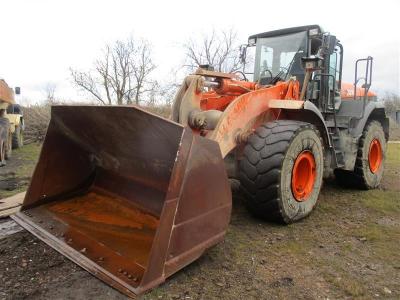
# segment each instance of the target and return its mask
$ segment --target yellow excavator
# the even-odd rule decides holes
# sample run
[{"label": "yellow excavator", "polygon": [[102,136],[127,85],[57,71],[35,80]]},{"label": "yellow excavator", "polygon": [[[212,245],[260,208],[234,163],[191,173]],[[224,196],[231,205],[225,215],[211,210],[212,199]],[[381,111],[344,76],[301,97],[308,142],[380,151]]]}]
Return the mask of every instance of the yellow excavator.
[{"label": "yellow excavator", "polygon": [[243,73],[221,73],[204,66],[185,79],[175,98],[171,119],[162,118],[135,106],[52,106],[51,119],[39,159],[21,209],[13,218],[26,229],[82,267],[120,291],[132,297],[160,284],[169,276],[196,260],[204,251],[222,240],[229,224],[232,204],[229,177],[238,179],[248,208],[254,215],[287,224],[301,219],[310,214],[317,202],[323,179],[334,173],[339,181],[366,189],[376,188],[382,180],[389,123],[383,105],[375,101],[376,95],[370,92],[373,57],[357,60],[354,84],[342,83],[343,46],[335,36],[323,31],[317,24],[266,32],[250,36],[246,47],[242,48],[242,59],[250,48],[255,49],[254,70],[252,81]]},{"label": "yellow excavator", "polygon": [[0,166],[4,166],[6,164],[6,160],[10,158],[12,153],[12,149],[16,149],[23,146],[24,119],[21,107],[15,103],[15,94],[20,94],[20,88],[16,86],[15,91],[11,88],[8,85],[3,79],[0,79]]}]

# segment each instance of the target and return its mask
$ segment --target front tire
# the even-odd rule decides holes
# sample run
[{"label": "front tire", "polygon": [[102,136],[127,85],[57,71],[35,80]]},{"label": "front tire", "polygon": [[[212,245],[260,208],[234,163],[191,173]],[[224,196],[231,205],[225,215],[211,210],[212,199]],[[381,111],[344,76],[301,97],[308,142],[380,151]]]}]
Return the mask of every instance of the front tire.
[{"label": "front tire", "polygon": [[279,120],[261,125],[250,138],[244,150],[244,154],[239,166],[239,177],[246,204],[252,213],[267,220],[273,220],[288,224],[307,217],[316,205],[322,183],[323,169],[323,148],[321,139],[318,132],[314,126],[305,122],[285,120]]}]

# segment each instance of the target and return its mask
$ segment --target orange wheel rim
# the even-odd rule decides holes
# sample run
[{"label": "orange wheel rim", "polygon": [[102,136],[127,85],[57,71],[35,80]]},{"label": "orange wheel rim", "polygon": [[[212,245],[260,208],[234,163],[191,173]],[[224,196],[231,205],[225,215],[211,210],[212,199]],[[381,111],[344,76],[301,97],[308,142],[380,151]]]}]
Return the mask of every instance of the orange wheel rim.
[{"label": "orange wheel rim", "polygon": [[306,201],[312,192],[314,186],[316,175],[316,165],[315,161],[314,156],[310,151],[307,150],[300,153],[296,159],[293,169],[292,174],[292,192],[295,199],[300,202]]},{"label": "orange wheel rim", "polygon": [[368,159],[369,163],[369,167],[372,173],[376,173],[379,169],[381,165],[382,161],[382,150],[380,142],[378,139],[373,139],[371,142],[369,149]]}]

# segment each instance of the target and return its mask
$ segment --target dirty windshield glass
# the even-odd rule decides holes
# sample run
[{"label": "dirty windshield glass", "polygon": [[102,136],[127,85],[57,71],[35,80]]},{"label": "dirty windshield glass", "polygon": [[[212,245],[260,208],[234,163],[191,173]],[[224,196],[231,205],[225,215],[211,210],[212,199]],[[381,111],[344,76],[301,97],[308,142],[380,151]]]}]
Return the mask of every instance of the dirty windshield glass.
[{"label": "dirty windshield glass", "polygon": [[[301,56],[305,56],[306,42],[306,32],[297,33],[281,36],[262,38],[258,38],[256,46],[256,53],[254,79],[257,80],[262,77],[273,77],[278,75],[282,78],[286,78],[297,57]],[[299,55],[295,56],[297,52]]]}]

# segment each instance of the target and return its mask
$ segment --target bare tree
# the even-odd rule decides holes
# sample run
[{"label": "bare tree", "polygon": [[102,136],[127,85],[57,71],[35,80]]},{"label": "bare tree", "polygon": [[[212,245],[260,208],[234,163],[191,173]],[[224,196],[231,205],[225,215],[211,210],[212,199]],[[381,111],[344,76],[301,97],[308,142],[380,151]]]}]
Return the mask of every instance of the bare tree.
[{"label": "bare tree", "polygon": [[139,103],[140,96],[148,92],[152,92],[157,84],[157,82],[148,79],[151,72],[155,69],[155,65],[152,62],[151,55],[150,57],[151,52],[148,43],[143,43],[138,47],[137,63],[132,67],[135,82],[132,86],[132,82],[129,82],[129,89],[133,91],[132,96],[128,97],[131,99],[133,95],[136,105]]},{"label": "bare tree", "polygon": [[99,102],[104,105],[118,104],[118,105],[135,103],[139,106],[141,97],[147,92],[149,92],[153,83],[149,76],[156,67],[152,61],[151,56],[151,46],[146,40],[135,40],[132,36],[124,41],[118,40],[112,45],[106,45],[100,58],[95,61],[93,69],[88,71],[80,71],[70,68],[73,81],[79,88],[89,94]]},{"label": "bare tree", "polygon": [[204,35],[200,38],[190,38],[183,46],[185,50],[186,59],[185,66],[192,70],[197,68],[200,65],[208,64],[213,67],[216,71],[225,72],[234,72],[239,70],[242,66],[240,58],[239,44],[237,38],[237,32],[232,29],[217,32],[214,30],[208,35]]},{"label": "bare tree", "polygon": [[46,83],[43,89],[43,93],[45,97],[46,103],[51,105],[55,103],[55,94],[57,85],[53,82],[49,82],[47,83]]}]

